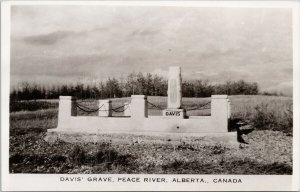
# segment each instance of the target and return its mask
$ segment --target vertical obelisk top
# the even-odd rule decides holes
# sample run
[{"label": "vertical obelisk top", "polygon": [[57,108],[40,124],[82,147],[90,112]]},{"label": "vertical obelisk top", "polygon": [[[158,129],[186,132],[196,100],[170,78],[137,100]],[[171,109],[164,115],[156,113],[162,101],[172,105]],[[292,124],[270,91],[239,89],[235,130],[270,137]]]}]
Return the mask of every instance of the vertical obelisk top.
[{"label": "vertical obelisk top", "polygon": [[181,70],[180,66],[170,66],[169,69],[169,75],[172,73],[181,75]]},{"label": "vertical obelisk top", "polygon": [[182,92],[181,87],[181,68],[178,66],[171,66],[173,67],[169,67],[169,71],[168,88],[168,108],[171,109],[180,109],[181,107]]}]

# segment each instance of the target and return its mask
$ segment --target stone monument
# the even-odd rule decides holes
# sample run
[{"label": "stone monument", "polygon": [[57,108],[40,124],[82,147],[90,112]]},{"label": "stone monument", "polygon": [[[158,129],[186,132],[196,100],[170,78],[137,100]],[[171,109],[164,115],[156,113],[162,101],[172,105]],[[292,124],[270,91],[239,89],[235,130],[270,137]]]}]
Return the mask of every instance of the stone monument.
[{"label": "stone monument", "polygon": [[[124,116],[113,116],[111,112],[115,110],[112,107],[112,103],[109,99],[105,100],[99,100],[99,107],[101,107],[97,116],[81,116],[77,114],[78,105],[75,97],[69,96],[60,96],[59,103],[58,124],[56,129],[47,129],[47,138],[53,138],[57,137],[68,142],[70,137],[66,134],[90,134],[89,138],[84,136],[81,139],[90,138],[94,142],[98,138],[97,134],[122,134],[127,133],[139,135],[163,135],[174,138],[179,138],[188,136],[197,137],[204,137],[210,141],[220,141],[236,145],[237,143],[237,132],[229,132],[228,122],[230,118],[230,101],[227,95],[211,95],[211,116],[197,116],[187,115],[185,110],[182,107],[181,67],[170,67],[169,71],[168,88],[168,102],[167,109],[163,110],[163,116],[154,116],[148,115],[148,103],[146,95],[131,95],[131,103],[126,103],[124,107]],[[74,141],[77,141],[77,136]]]},{"label": "stone monument", "polygon": [[182,94],[181,83],[182,85],[181,78],[181,68],[177,66],[175,67],[169,67],[168,87],[168,108],[163,111],[163,115],[164,117],[175,118],[185,118],[185,113],[186,113],[184,109],[181,109],[182,99]]}]

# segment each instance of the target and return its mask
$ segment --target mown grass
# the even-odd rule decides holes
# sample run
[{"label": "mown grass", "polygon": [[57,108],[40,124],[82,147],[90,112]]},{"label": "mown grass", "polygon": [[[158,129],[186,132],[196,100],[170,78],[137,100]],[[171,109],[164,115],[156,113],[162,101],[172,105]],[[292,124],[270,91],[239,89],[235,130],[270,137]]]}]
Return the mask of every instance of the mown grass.
[{"label": "mown grass", "polygon": [[[171,139],[165,139],[148,136],[141,137],[120,135],[104,135],[98,143],[86,143],[82,144],[68,143],[58,140],[53,143],[44,142],[46,129],[57,127],[57,108],[44,109],[33,111],[22,111],[10,113],[10,173],[119,173],[192,174],[292,174],[292,113],[291,109],[292,99],[288,97],[250,96],[231,96],[232,110],[232,119],[242,120],[256,127],[254,131],[244,136],[249,144],[241,144],[239,149],[229,148],[220,144],[208,144],[200,140],[180,141],[176,142]],[[207,102],[210,98],[183,98],[183,107],[190,108]],[[149,101],[164,108],[166,104],[166,98],[150,97]],[[130,100],[130,97],[120,99],[113,99],[113,107],[117,107]],[[209,115],[211,111],[205,112],[198,110],[191,113]],[[158,115],[159,110],[151,108],[148,113]],[[92,107],[97,106],[97,102],[89,102],[84,103]]]},{"label": "mown grass", "polygon": [[35,101],[29,100],[31,101],[10,101],[10,112],[25,111],[34,111],[43,109],[56,108],[58,107],[58,102],[40,101]]}]

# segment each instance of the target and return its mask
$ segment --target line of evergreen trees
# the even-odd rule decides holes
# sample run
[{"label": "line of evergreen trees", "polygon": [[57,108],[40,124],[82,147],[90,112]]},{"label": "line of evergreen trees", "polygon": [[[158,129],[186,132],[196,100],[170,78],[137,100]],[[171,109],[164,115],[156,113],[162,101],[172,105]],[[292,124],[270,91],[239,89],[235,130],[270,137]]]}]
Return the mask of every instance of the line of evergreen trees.
[{"label": "line of evergreen trees", "polygon": [[[30,84],[26,82],[22,83],[18,88],[13,88],[10,94],[11,100],[24,100],[47,99],[56,99],[61,95],[75,96],[80,99],[98,99],[122,97],[128,97],[132,95],[137,95],[141,94],[151,96],[166,96],[167,92],[168,84],[167,80],[157,75],[153,75],[149,73],[145,75],[141,73],[135,74],[136,73],[131,73],[124,79],[109,78],[108,80],[99,82],[99,83],[91,85],[85,85],[82,83],[59,85],[50,87],[47,87],[35,84]],[[214,94],[220,94],[235,95],[239,94],[250,95],[255,95],[259,93],[258,84],[246,82],[242,80],[234,82],[230,81],[223,84],[212,84],[207,80],[191,80],[182,82],[182,91],[184,97],[208,97]]]}]

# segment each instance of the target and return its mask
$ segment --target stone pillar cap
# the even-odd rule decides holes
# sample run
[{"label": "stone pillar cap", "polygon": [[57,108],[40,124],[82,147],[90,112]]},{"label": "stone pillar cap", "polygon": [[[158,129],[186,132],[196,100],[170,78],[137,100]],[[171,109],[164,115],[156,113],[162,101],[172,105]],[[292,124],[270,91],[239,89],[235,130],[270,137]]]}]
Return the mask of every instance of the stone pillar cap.
[{"label": "stone pillar cap", "polygon": [[70,96],[59,96],[59,99],[62,100],[76,100],[76,97]]},{"label": "stone pillar cap", "polygon": [[131,95],[131,98],[135,98],[146,99],[148,97],[145,95]]},{"label": "stone pillar cap", "polygon": [[102,103],[107,103],[105,102],[109,103],[112,102],[112,101],[108,99],[109,100],[97,100]]},{"label": "stone pillar cap", "polygon": [[228,97],[228,95],[212,95],[211,98],[214,99],[227,99]]}]

